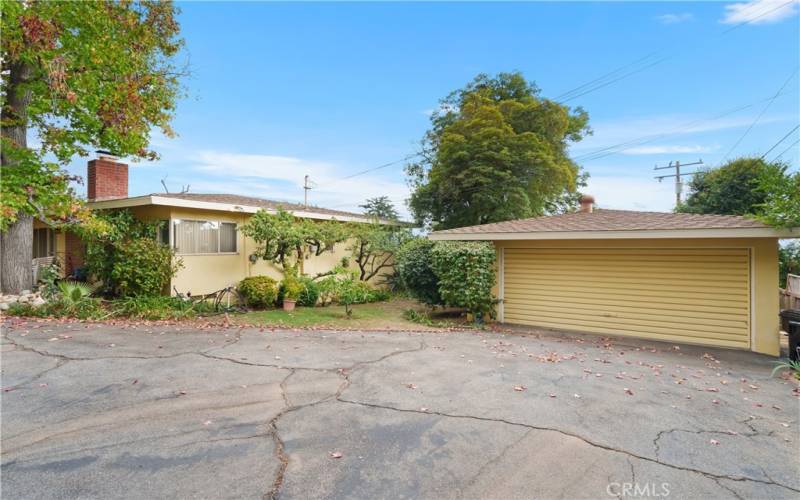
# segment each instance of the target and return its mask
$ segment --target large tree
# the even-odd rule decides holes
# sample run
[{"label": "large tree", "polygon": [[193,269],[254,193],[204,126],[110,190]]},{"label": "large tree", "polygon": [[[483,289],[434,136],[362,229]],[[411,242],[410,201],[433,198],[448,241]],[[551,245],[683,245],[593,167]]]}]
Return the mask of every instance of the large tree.
[{"label": "large tree", "polygon": [[539,89],[519,73],[502,73],[494,77],[479,75],[465,87],[452,93],[441,101],[439,110],[431,116],[431,127],[422,140],[421,161],[410,165],[406,169],[413,191],[409,205],[417,222],[438,229],[493,222],[538,215],[548,212],[568,209],[581,175],[579,166],[568,157],[568,144],[581,140],[589,132],[588,115],[580,108],[573,109],[540,96]]},{"label": "large tree", "polygon": [[[62,168],[76,155],[86,156],[91,149],[100,148],[135,159],[157,157],[149,148],[150,133],[159,128],[168,136],[174,135],[169,125],[180,90],[180,73],[172,61],[182,45],[174,6],[169,1],[34,1],[7,0],[2,2],[0,30],[2,34],[0,93],[2,151],[0,232],[2,291],[18,292],[31,286],[32,228],[34,216],[55,225],[78,221],[84,210],[70,187],[73,180]],[[29,134],[36,140],[28,142]]]},{"label": "large tree", "polygon": [[387,220],[399,220],[399,215],[394,205],[391,201],[388,196],[381,196],[379,197],[369,198],[359,207],[364,209],[364,214],[375,218]]},{"label": "large tree", "polygon": [[785,166],[779,163],[771,163],[759,158],[738,158],[713,169],[696,174],[689,184],[689,193],[685,201],[677,208],[677,212],[705,214],[752,215],[757,214],[767,199],[768,193],[764,188],[765,179],[784,176]]}]

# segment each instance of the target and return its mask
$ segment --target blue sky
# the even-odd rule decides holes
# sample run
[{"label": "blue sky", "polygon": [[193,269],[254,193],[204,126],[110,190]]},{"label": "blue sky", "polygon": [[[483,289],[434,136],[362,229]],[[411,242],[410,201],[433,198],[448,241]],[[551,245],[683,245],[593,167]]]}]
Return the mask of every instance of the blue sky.
[{"label": "blue sky", "polygon": [[[595,134],[570,149],[591,176],[588,190],[602,207],[670,211],[674,198],[674,185],[653,180],[653,165],[701,159],[709,166],[717,165],[761,114],[760,118],[730,155],[762,154],[800,122],[799,96],[800,26],[798,1],[772,0],[754,2],[532,3],[483,4],[473,3],[180,3],[180,18],[192,75],[185,81],[188,97],[180,102],[174,128],[180,137],[171,140],[156,134],[153,145],[163,156],[157,163],[131,163],[131,195],[160,191],[162,177],[174,191],[189,183],[193,192],[227,192],[294,201],[302,200],[303,175],[309,174],[318,187],[311,191],[310,201],[323,206],[354,210],[365,198],[387,194],[401,206],[408,192],[401,163],[347,180],[342,177],[403,158],[412,152],[428,126],[428,115],[440,98],[470,81],[476,74],[518,70],[542,89],[542,96],[554,98],[625,65],[635,64],[598,82],[603,83],[630,72],[634,74],[567,102],[587,110]],[[658,137],[603,157],[588,155],[599,149],[650,136]],[[781,157],[797,168],[800,158],[797,145]],[[767,157],[774,157],[800,136],[797,130]],[[86,163],[80,159],[70,168],[82,172]],[[785,83],[781,96],[771,99]]]}]

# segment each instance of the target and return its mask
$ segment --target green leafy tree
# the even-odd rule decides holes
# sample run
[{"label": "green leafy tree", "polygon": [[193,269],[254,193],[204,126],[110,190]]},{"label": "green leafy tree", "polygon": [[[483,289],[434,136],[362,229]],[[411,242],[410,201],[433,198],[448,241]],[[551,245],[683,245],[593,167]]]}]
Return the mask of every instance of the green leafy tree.
[{"label": "green leafy tree", "polygon": [[580,167],[568,157],[567,147],[590,133],[587,114],[580,108],[573,109],[540,96],[539,89],[518,73],[502,73],[494,77],[479,75],[471,83],[442,100],[439,110],[432,115],[430,128],[422,142],[421,161],[407,166],[406,171],[413,190],[409,205],[418,224],[429,224],[438,229],[494,222],[543,214],[550,210],[567,210],[576,201],[565,194],[575,193],[580,173]]},{"label": "green leafy tree", "polygon": [[394,221],[399,219],[399,215],[395,207],[391,202],[388,196],[381,196],[367,199],[365,203],[359,207],[364,209],[365,215],[380,219]]},{"label": "green leafy tree", "polygon": [[410,232],[404,228],[376,223],[366,224],[352,224],[351,229],[352,242],[349,248],[355,262],[359,269],[359,280],[367,281],[392,269],[395,254],[401,245],[411,237]]},{"label": "green leafy tree", "polygon": [[319,221],[297,218],[290,213],[279,208],[276,214],[272,214],[264,210],[259,210],[241,228],[243,234],[253,239],[258,245],[256,253],[263,259],[279,265],[286,269],[298,263],[302,264],[304,255],[309,253],[318,256],[327,251],[333,251],[334,245],[347,239],[349,231],[347,225],[333,221]]},{"label": "green leafy tree", "polygon": [[762,178],[760,188],[766,195],[764,202],[759,208],[758,217],[767,224],[777,227],[800,227],[800,172],[795,172],[791,174],[786,174],[786,166],[782,166],[780,170],[776,169],[768,171]]},{"label": "green leafy tree", "polygon": [[[2,291],[17,292],[31,286],[32,228],[34,216],[54,225],[80,221],[89,215],[70,188],[71,177],[61,168],[75,155],[86,155],[90,149],[99,148],[135,158],[153,158],[157,155],[148,148],[151,130],[159,128],[168,136],[174,135],[169,125],[180,90],[179,73],[172,61],[181,46],[175,8],[170,1],[86,1],[82,2],[5,0],[0,17],[2,76],[0,83],[2,170],[0,177],[0,228]],[[37,138],[36,146],[26,141],[29,134]]]},{"label": "green leafy tree", "polygon": [[755,214],[766,200],[768,194],[763,187],[763,181],[766,177],[775,175],[782,176],[784,168],[781,164],[767,162],[758,158],[739,158],[713,169],[698,173],[689,184],[689,194],[684,202],[678,207],[677,211],[687,213],[741,215]]}]

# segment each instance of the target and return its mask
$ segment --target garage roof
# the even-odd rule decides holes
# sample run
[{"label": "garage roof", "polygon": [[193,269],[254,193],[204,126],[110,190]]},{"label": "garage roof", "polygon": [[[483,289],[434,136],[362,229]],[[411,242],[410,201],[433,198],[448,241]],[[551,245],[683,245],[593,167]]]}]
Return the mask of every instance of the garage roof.
[{"label": "garage roof", "polygon": [[800,228],[788,229],[775,229],[756,220],[740,216],[647,212],[620,210],[596,209],[590,212],[583,211],[553,216],[546,216],[464,227],[433,232],[429,237],[434,240],[503,240],[526,239],[604,239],[627,238],[702,238],[725,237],[764,237],[795,238],[800,236]]}]

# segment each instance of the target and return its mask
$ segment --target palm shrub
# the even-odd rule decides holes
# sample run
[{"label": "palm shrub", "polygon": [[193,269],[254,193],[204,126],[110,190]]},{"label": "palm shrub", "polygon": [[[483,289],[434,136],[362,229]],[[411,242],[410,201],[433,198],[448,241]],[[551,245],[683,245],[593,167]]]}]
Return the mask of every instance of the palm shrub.
[{"label": "palm shrub", "polygon": [[438,280],[438,290],[446,306],[462,307],[477,317],[482,317],[487,314],[493,316],[496,301],[492,294],[492,289],[495,283],[495,251],[492,244],[484,242],[454,242],[444,241],[435,243],[431,250],[431,266]]},{"label": "palm shrub", "polygon": [[248,306],[259,308],[271,307],[275,304],[278,294],[277,281],[267,276],[253,276],[241,280],[238,285],[238,289],[244,298]]}]

